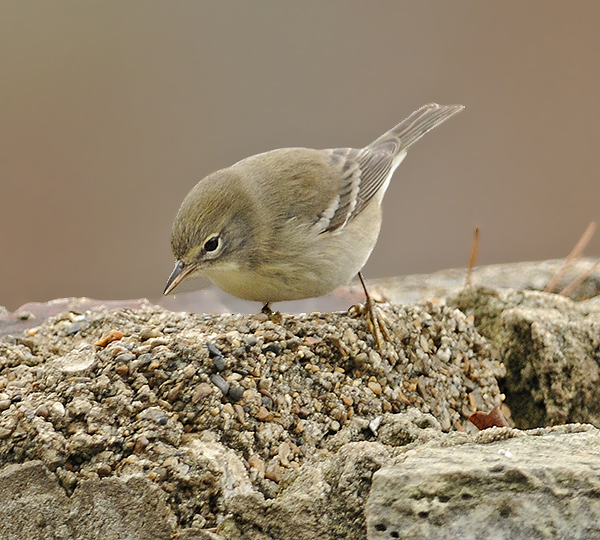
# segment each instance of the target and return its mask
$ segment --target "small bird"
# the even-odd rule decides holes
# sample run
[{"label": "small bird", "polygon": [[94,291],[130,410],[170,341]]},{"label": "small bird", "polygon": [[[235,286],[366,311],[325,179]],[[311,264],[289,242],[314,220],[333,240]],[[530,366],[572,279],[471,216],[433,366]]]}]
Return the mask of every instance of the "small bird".
[{"label": "small bird", "polygon": [[463,109],[462,105],[427,104],[363,149],[340,148],[321,150],[302,148],[277,149],[249,157],[229,167],[213,173],[198,182],[183,201],[172,227],[171,247],[177,261],[164,290],[165,296],[179,289],[191,289],[181,284],[192,284],[205,275],[225,292],[241,299],[262,302],[267,310],[270,303],[316,297],[324,295],[349,282],[365,265],[377,241],[382,219],[381,203],[394,171],[405,157],[409,147],[426,133]]}]

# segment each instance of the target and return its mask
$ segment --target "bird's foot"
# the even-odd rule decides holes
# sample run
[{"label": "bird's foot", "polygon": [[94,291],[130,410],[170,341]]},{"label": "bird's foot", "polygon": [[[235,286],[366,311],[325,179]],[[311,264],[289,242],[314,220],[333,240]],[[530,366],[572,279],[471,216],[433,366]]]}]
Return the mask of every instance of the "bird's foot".
[{"label": "bird's foot", "polygon": [[376,347],[380,352],[383,352],[385,343],[390,341],[390,334],[384,321],[384,317],[377,307],[369,293],[361,273],[358,274],[364,290],[366,298],[365,304],[352,306],[350,309],[355,311],[365,317],[369,331],[374,339]]},{"label": "bird's foot", "polygon": [[266,315],[268,319],[277,324],[281,324],[283,322],[283,318],[282,314],[278,311],[274,312],[270,307],[268,302],[262,308],[260,313]]}]

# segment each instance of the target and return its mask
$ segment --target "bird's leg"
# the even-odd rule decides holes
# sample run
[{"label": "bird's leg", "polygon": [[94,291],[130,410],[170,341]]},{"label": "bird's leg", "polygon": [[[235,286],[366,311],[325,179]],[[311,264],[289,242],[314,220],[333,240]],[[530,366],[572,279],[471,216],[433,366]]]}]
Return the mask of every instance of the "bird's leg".
[{"label": "bird's leg", "polygon": [[265,315],[273,322],[278,324],[282,324],[283,318],[280,312],[279,311],[273,312],[271,308],[270,307],[270,302],[268,302],[261,308],[261,313]]},{"label": "bird's leg", "polygon": [[365,282],[361,272],[357,272],[362,285],[366,298],[364,311],[369,329],[374,338],[377,347],[379,351],[383,351],[383,340],[388,340],[389,342],[390,337],[389,333],[384,323],[381,319],[376,310],[375,302],[374,302],[369,293]]}]

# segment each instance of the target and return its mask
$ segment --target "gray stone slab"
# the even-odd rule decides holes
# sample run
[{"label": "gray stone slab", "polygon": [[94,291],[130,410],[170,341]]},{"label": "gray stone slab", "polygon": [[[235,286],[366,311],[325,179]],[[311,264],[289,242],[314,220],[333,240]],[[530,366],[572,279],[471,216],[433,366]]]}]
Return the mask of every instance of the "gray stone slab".
[{"label": "gray stone slab", "polygon": [[[505,440],[497,440],[488,444],[465,444],[453,447],[422,447],[408,453],[404,462],[390,467],[383,467],[374,474],[372,487],[365,510],[368,540],[410,539],[415,540],[522,540],[562,539],[585,540],[600,538],[600,432],[592,430],[578,433],[545,432],[541,437],[528,434]],[[508,428],[494,428],[495,433],[510,432]]]}]

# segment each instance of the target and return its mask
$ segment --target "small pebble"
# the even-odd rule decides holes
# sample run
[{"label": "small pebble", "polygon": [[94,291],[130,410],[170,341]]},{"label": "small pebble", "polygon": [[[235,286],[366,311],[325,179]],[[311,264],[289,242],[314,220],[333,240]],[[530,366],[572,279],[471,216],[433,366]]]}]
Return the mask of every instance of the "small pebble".
[{"label": "small pebble", "polygon": [[135,357],[132,353],[128,352],[126,352],[118,355],[115,359],[116,362],[124,362],[124,363],[132,361]]},{"label": "small pebble", "polygon": [[41,404],[35,411],[35,415],[39,416],[43,418],[47,418],[51,412],[46,404]]},{"label": "small pebble", "polygon": [[129,373],[129,368],[128,364],[120,363],[115,366],[115,372],[122,376],[127,376]]},{"label": "small pebble", "polygon": [[241,423],[245,423],[246,417],[244,409],[241,405],[237,404],[234,404],[233,407],[236,414]]},{"label": "small pebble", "polygon": [[262,351],[264,353],[268,352],[272,352],[276,354],[276,355],[280,355],[281,353],[281,348],[279,344],[275,342],[271,342],[263,347]]},{"label": "small pebble", "polygon": [[145,354],[141,354],[138,358],[139,365],[142,366],[149,364],[152,360],[152,354],[150,353],[143,353]]},{"label": "small pebble", "polygon": [[220,389],[223,395],[227,395],[228,391],[229,391],[230,387],[229,383],[221,376],[217,374],[212,374],[210,377],[211,382]]},{"label": "small pebble", "polygon": [[167,398],[169,402],[174,402],[179,396],[185,384],[182,380],[181,382],[177,383],[167,394]]},{"label": "small pebble", "polygon": [[273,401],[270,397],[266,396],[263,395],[261,399],[262,404],[267,408],[269,409],[273,408]]},{"label": "small pebble", "polygon": [[168,472],[166,468],[164,467],[158,467],[149,472],[148,477],[148,478],[152,480],[156,480],[160,482],[163,482],[167,477]]},{"label": "small pebble", "polygon": [[143,435],[137,438],[134,448],[134,453],[138,454],[142,453],[149,443],[149,440]]},{"label": "small pebble", "polygon": [[105,477],[109,476],[112,472],[112,468],[108,464],[104,463],[98,466],[96,470],[98,475],[101,477]]},{"label": "small pebble", "polygon": [[269,391],[272,385],[274,379],[268,378],[265,379],[260,379],[258,383],[258,386],[259,390],[264,391]]},{"label": "small pebble", "polygon": [[169,342],[166,338],[162,337],[156,337],[148,340],[146,344],[150,347],[151,351],[159,347],[160,346],[166,346],[170,343]]},{"label": "small pebble", "polygon": [[226,403],[223,407],[221,411],[223,413],[225,413],[232,416],[234,414],[234,410],[232,405],[230,403]]},{"label": "small pebble", "polygon": [[164,482],[161,484],[161,488],[168,493],[172,493],[176,490],[176,486],[173,483],[169,482]]},{"label": "small pebble", "polygon": [[283,442],[279,447],[277,451],[279,457],[282,465],[285,467],[289,466],[289,459],[292,453],[292,451],[289,442]]},{"label": "small pebble", "polygon": [[240,386],[230,387],[228,394],[231,399],[236,402],[241,400],[243,396],[244,391],[245,391],[244,387]]},{"label": "small pebble", "polygon": [[281,468],[278,463],[274,462],[268,465],[265,470],[265,477],[277,483],[281,482],[282,476]]},{"label": "small pebble", "polygon": [[164,409],[168,411],[172,410],[172,405],[171,403],[167,401],[162,399],[158,399],[157,402],[158,405]]},{"label": "small pebble", "polygon": [[140,332],[140,338],[143,342],[152,338],[159,337],[160,333],[156,328],[152,328],[146,327],[147,328],[143,328]]},{"label": "small pebble", "polygon": [[201,400],[208,396],[212,393],[212,387],[207,383],[200,383],[196,388],[192,397],[192,403],[195,404]]},{"label": "small pebble", "polygon": [[94,343],[96,346],[103,347],[114,341],[122,339],[124,335],[124,333],[118,330],[111,330]]},{"label": "small pebble", "polygon": [[200,514],[195,514],[192,521],[191,528],[195,530],[204,529],[206,528],[207,521],[205,517]]},{"label": "small pebble", "polygon": [[68,335],[73,335],[79,332],[82,328],[88,324],[88,322],[86,321],[78,321],[69,326],[69,327],[66,331],[67,336]]},{"label": "small pebble", "polygon": [[378,382],[374,381],[370,381],[367,386],[372,390],[375,395],[379,395],[382,393],[382,389],[380,384]]},{"label": "small pebble", "polygon": [[373,419],[369,424],[369,428],[373,434],[373,435],[377,436],[378,435],[377,431],[380,425],[382,420],[382,416],[378,416]]},{"label": "small pebble", "polygon": [[54,402],[51,407],[50,409],[53,416],[58,417],[60,418],[65,416],[66,412],[66,410],[64,406],[61,402]]},{"label": "small pebble", "polygon": [[263,476],[265,472],[265,466],[263,461],[260,457],[255,454],[248,458],[248,464],[249,464],[251,468],[253,468],[257,470],[261,476]]},{"label": "small pebble", "polygon": [[191,378],[195,375],[196,371],[196,367],[190,364],[184,368],[183,373],[186,378]]},{"label": "small pebble", "polygon": [[447,348],[441,348],[437,351],[436,355],[442,362],[446,363],[450,360],[451,356],[451,351],[450,349],[446,347]]},{"label": "small pebble", "polygon": [[300,407],[298,414],[301,418],[307,418],[311,415],[311,411],[309,407],[303,406],[304,407]]},{"label": "small pebble", "polygon": [[220,356],[214,356],[213,359],[213,364],[215,368],[219,371],[221,371],[225,369],[226,365],[225,359],[223,357],[219,355]]},{"label": "small pebble", "polygon": [[264,406],[261,406],[258,411],[256,415],[256,418],[260,421],[266,421],[264,422],[272,421],[274,417],[274,414],[266,409]]},{"label": "small pebble", "polygon": [[212,357],[222,356],[222,354],[220,350],[211,342],[210,341],[206,341],[206,343],[205,343],[209,353],[209,355],[212,359]]}]

